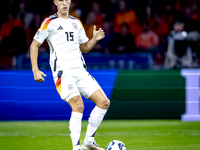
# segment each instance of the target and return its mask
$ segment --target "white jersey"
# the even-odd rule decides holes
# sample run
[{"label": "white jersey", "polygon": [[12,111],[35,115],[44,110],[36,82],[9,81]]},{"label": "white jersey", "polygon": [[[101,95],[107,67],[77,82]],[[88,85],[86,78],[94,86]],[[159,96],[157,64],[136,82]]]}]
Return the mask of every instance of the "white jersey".
[{"label": "white jersey", "polygon": [[46,38],[50,48],[50,62],[51,70],[54,71],[58,71],[66,69],[85,67],[85,63],[83,58],[82,53],[80,50],[80,44],[87,42],[88,40],[87,35],[86,37],[85,31],[82,24],[80,20],[75,18],[71,16],[70,15],[68,19],[63,19],[58,17],[56,13],[48,18],[45,19],[34,37],[34,40],[38,41],[39,43],[43,43]]}]

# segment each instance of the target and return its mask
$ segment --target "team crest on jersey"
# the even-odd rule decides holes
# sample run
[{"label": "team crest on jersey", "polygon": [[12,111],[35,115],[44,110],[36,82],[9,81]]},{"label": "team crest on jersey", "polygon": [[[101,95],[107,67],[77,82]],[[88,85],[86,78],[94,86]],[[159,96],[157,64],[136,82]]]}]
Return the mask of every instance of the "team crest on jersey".
[{"label": "team crest on jersey", "polygon": [[73,85],[71,84],[69,85],[68,86],[68,90],[71,91],[74,89]]},{"label": "team crest on jersey", "polygon": [[76,23],[72,23],[74,29],[77,30],[78,30],[78,27]]}]

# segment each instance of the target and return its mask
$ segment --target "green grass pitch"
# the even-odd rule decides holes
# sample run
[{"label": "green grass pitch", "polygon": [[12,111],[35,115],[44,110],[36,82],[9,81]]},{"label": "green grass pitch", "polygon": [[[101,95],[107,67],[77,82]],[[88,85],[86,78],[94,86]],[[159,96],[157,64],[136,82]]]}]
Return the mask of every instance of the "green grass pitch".
[{"label": "green grass pitch", "polygon": [[[108,143],[113,140],[120,140],[124,142],[128,150],[200,150],[200,122],[182,122],[179,120],[104,120],[98,130],[96,134],[96,141],[100,146],[105,148]],[[0,122],[0,149],[3,150],[72,150],[71,141],[69,133],[68,125],[68,121],[31,121],[23,122]],[[87,125],[87,121],[83,121],[82,127],[82,131],[80,140],[83,141]]]}]

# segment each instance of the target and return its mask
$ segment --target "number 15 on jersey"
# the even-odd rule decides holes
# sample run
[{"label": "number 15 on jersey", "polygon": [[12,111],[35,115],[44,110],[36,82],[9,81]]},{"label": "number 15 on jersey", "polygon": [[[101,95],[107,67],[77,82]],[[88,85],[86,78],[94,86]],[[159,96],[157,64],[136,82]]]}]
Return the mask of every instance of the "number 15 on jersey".
[{"label": "number 15 on jersey", "polygon": [[67,41],[74,41],[74,32],[65,32],[65,33],[67,37]]}]

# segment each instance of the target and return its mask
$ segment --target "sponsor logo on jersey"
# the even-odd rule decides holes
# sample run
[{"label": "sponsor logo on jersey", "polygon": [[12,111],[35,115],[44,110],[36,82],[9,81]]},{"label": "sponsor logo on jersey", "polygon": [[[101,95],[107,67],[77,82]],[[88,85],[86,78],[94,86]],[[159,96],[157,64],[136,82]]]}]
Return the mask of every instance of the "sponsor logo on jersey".
[{"label": "sponsor logo on jersey", "polygon": [[74,29],[77,30],[78,30],[78,27],[76,23],[72,23]]},{"label": "sponsor logo on jersey", "polygon": [[62,26],[59,26],[57,30],[63,30]]}]

